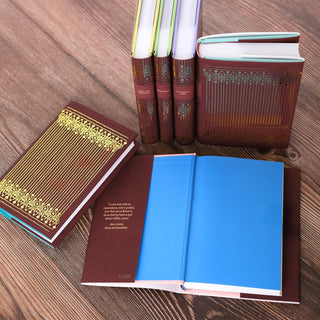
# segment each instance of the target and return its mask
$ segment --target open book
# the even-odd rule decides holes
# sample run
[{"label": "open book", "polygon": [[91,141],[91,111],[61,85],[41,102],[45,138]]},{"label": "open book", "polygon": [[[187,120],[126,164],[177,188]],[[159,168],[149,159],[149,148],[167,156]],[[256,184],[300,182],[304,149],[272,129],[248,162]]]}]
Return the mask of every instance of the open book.
[{"label": "open book", "polygon": [[[289,290],[293,295],[284,300],[282,295],[288,291],[285,287],[289,282],[298,283],[298,273],[288,270],[299,262],[295,259],[298,248],[295,241],[295,252],[287,253],[288,241],[283,245],[283,213],[284,173],[283,163],[244,159],[210,156],[177,155],[173,156],[141,156],[133,157],[117,178],[105,191],[96,203],[83,274],[82,284],[104,286],[141,287],[167,290],[175,292],[241,298],[251,298],[290,302],[298,302],[298,286]],[[288,279],[282,272],[283,264],[287,269],[292,279]],[[286,222],[284,229],[293,225]],[[288,265],[288,258],[293,263]],[[291,214],[297,216],[297,211]]]}]

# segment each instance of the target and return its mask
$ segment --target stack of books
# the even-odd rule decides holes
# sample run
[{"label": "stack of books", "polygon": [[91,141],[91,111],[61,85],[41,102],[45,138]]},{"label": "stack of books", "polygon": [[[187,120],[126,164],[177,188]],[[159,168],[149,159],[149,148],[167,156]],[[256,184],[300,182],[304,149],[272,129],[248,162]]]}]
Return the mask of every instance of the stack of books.
[{"label": "stack of books", "polygon": [[210,144],[284,148],[288,146],[304,62],[298,51],[299,33],[291,32],[260,32],[213,35],[198,38],[201,4],[201,0],[138,0],[131,52],[132,56],[133,73],[141,137],[143,143],[155,143],[159,141],[170,143],[175,139],[178,144],[191,144],[196,136],[200,143]]}]

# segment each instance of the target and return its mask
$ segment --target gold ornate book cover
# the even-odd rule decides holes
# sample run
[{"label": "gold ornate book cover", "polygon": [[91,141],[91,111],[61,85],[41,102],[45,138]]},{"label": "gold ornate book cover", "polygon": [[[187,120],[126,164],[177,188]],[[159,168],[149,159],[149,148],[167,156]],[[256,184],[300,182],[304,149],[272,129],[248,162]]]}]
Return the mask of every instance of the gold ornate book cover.
[{"label": "gold ornate book cover", "polygon": [[0,213],[18,224],[53,247],[57,246],[65,235],[92,203],[98,194],[120,169],[137,148],[134,140],[137,134],[115,122],[75,102],[70,102],[41,135],[3,176],[0,181]]},{"label": "gold ornate book cover", "polygon": [[[298,49],[299,33],[281,33],[248,33],[228,34],[208,36],[198,39],[197,54],[197,116],[197,138],[199,142],[206,144],[244,146],[253,146],[263,148],[284,148],[288,147],[304,63],[304,59],[299,54]],[[220,53],[219,46],[226,51]]]}]

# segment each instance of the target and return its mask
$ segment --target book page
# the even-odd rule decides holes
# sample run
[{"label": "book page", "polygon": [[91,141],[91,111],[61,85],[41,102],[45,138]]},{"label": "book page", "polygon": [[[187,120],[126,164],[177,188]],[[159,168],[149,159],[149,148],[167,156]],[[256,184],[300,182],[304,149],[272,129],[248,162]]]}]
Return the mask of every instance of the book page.
[{"label": "book page", "polygon": [[179,155],[177,156],[167,156],[159,157],[155,156],[154,160],[144,228],[136,277],[136,281],[165,280],[183,280],[185,269],[186,249],[189,226],[189,221],[191,201],[195,155]]},{"label": "book page", "polygon": [[237,60],[263,59],[284,60],[294,60],[301,59],[299,53],[299,43],[253,43],[237,42],[217,43],[212,43],[200,44],[199,48],[199,52],[200,56],[205,58],[212,59]]},{"label": "book page", "polygon": [[185,0],[181,1],[180,8],[175,28],[173,55],[174,59],[190,59],[194,56],[195,52],[196,37],[198,28],[200,7],[201,0]]},{"label": "book page", "polygon": [[268,294],[278,295],[281,291],[282,255],[282,220],[283,198],[283,163],[245,159],[222,157],[206,156],[197,158],[196,163],[195,177],[186,274],[185,288],[228,291]]},{"label": "book page", "polygon": [[134,58],[145,58],[149,57],[153,47],[154,27],[155,21],[155,14],[156,10],[157,0],[146,0],[142,1],[140,17],[139,18],[139,24],[137,32],[135,48],[134,49]]},{"label": "book page", "polygon": [[172,29],[175,19],[175,11],[174,0],[163,0],[163,9],[160,23],[158,23],[158,27],[157,34],[158,38],[156,38],[155,45],[155,55],[159,57],[165,57],[169,54],[171,50],[172,38]]}]

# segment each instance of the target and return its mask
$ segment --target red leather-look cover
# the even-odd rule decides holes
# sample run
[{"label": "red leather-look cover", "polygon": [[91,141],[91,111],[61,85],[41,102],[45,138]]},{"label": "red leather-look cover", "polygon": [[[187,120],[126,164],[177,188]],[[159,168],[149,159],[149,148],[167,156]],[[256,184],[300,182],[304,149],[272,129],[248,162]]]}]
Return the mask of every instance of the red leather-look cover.
[{"label": "red leather-look cover", "polygon": [[266,148],[284,148],[288,146],[304,62],[284,62],[278,63],[270,62],[226,61],[205,59],[198,57],[197,78],[197,138],[199,142],[206,144],[224,145],[251,146]]},{"label": "red leather-look cover", "polygon": [[[81,215],[94,201],[94,193],[101,191],[102,186],[106,185],[136,149],[136,144],[117,166],[116,162],[118,159],[138,135],[134,132],[98,113],[74,102],[70,102],[35,141],[3,176],[0,181],[0,207],[12,215],[11,219],[20,225],[24,223],[29,227],[29,231],[36,235],[36,231],[40,233],[39,237],[52,246],[58,245],[65,235],[77,221]],[[96,191],[89,195],[113,165],[115,169],[103,184]],[[78,213],[74,210],[81,207]],[[45,239],[52,239],[52,243]]]},{"label": "red leather-look cover", "polygon": [[173,141],[173,125],[172,90],[172,77],[171,56],[161,57],[154,56],[155,73],[156,85],[156,91],[158,111],[159,126],[160,132],[160,141],[165,143],[169,143]]},{"label": "red leather-look cover", "polygon": [[299,169],[293,168],[284,168],[284,213],[283,217],[284,219],[283,224],[284,228],[283,233],[283,262],[282,285],[282,296],[280,297],[248,294],[241,294],[241,298],[273,301],[286,302],[292,302],[299,303],[300,299],[300,174]]},{"label": "red leather-look cover", "polygon": [[93,204],[100,195],[109,184],[118,174],[122,169],[135,153],[139,147],[141,145],[135,141],[135,145],[132,149],[125,157],[122,161],[115,169],[105,181],[81,209],[74,218],[68,225],[61,233],[52,244],[53,247],[57,247],[67,234],[74,226],[77,222],[82,216]]},{"label": "red leather-look cover", "polygon": [[153,155],[148,156],[136,156],[132,157],[113,182],[107,187],[96,202],[83,271],[82,279],[82,283],[127,282],[134,282],[138,263],[141,240],[146,210],[150,184],[153,162]]},{"label": "red leather-look cover", "polygon": [[156,102],[155,89],[154,77],[153,62],[153,57],[151,56],[144,59],[140,59],[131,57],[136,98],[137,107],[139,122],[140,131],[142,142],[146,144],[150,144],[158,142],[158,122]]},{"label": "red leather-look cover", "polygon": [[183,60],[180,60],[172,58],[173,78],[174,115],[174,123],[175,139],[178,144],[190,144],[194,141],[195,127],[195,58]]},{"label": "red leather-look cover", "polygon": [[[105,190],[96,203],[83,272],[82,283],[96,285],[115,282],[130,283],[134,282],[139,258],[139,252],[147,203],[153,160],[153,156],[136,156],[131,158],[125,168],[121,170],[117,177]],[[299,303],[300,263],[299,264],[300,248],[300,181],[299,169],[293,168],[285,168],[284,175],[283,254],[282,297],[274,296],[247,294],[240,294],[239,298],[280,302]],[[126,218],[127,211],[125,213],[125,219],[121,221],[120,210],[129,211],[130,217]],[[211,295],[212,291],[207,291],[207,296]],[[116,206],[115,212],[111,211]]]}]

